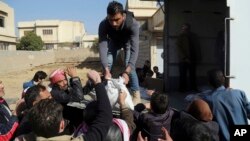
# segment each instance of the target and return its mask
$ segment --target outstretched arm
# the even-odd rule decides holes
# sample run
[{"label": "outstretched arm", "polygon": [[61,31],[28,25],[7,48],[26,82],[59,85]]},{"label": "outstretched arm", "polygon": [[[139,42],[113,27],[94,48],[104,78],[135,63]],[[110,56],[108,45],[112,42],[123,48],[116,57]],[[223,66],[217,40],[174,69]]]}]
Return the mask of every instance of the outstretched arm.
[{"label": "outstretched arm", "polygon": [[118,102],[120,106],[121,117],[120,118],[126,121],[127,124],[131,132],[133,132],[133,131],[136,127],[135,122],[134,124],[133,112],[126,106],[125,102],[126,96],[127,98],[127,93],[124,91],[122,91],[119,93]]},{"label": "outstretched arm", "polygon": [[108,67],[108,63],[107,59],[108,60],[107,56],[108,50],[108,41],[106,25],[106,21],[104,20],[100,23],[99,28],[98,34],[99,36],[99,52],[102,65],[104,69],[105,80],[106,79],[107,79],[111,78],[111,74],[109,69]]},{"label": "outstretched arm", "polygon": [[104,84],[101,83],[101,79],[99,75],[96,71],[90,71],[88,74],[88,78],[92,81],[95,86],[97,101],[97,115],[96,117],[90,126],[90,127],[84,138],[87,141],[95,141],[93,140],[99,141],[104,140],[106,137],[106,135],[112,123],[112,111],[111,107],[107,94]]}]

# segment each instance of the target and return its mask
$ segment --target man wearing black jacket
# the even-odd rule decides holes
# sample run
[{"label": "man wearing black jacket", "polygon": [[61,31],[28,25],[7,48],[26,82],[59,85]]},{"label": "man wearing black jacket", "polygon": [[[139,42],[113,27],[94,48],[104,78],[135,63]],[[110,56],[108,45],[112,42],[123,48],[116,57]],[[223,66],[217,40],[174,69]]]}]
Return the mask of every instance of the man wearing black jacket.
[{"label": "man wearing black jacket", "polygon": [[[84,98],[83,89],[80,78],[78,77],[77,73],[76,68],[72,67],[69,67],[65,70],[57,69],[51,73],[49,78],[51,83],[52,88],[51,93],[53,99],[63,105],[64,109],[63,113],[64,118],[65,118],[70,121],[70,126],[71,124],[73,129],[74,128],[78,126],[81,122],[83,117],[82,116],[82,109],[81,109],[74,107],[68,105],[68,103],[73,102],[81,102]],[[70,76],[69,83],[66,75]]]},{"label": "man wearing black jacket", "polygon": [[[76,68],[72,67],[70,67],[65,70],[66,71],[58,69],[52,72],[50,76],[50,80],[52,87],[51,93],[53,98],[58,102],[61,103],[75,102],[79,102],[83,100],[83,90],[80,78],[77,75]],[[67,73],[70,77],[69,84],[66,75]]]}]

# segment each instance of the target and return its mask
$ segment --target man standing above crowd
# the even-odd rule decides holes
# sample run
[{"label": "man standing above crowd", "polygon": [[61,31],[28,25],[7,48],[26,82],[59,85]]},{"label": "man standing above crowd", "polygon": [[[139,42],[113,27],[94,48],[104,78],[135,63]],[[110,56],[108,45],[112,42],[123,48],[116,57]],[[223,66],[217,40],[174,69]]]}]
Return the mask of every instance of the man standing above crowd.
[{"label": "man standing above crowd", "polygon": [[116,60],[117,51],[123,48],[124,52],[125,52],[125,56],[124,60],[126,65],[123,74],[122,74],[125,79],[127,74],[130,79],[130,85],[132,93],[134,105],[135,104],[140,102],[140,96],[138,78],[135,69],[135,65],[137,60],[139,48],[139,24],[134,18],[132,13],[128,11],[124,11],[122,4],[116,1],[109,2],[107,9],[107,17],[100,23],[99,28],[99,48],[100,56],[104,72],[105,79],[109,79],[112,77],[111,72],[113,62]]},{"label": "man standing above crowd", "polygon": [[[196,77],[196,68],[197,64],[201,59],[200,44],[198,38],[198,37],[195,33],[191,32],[191,28],[190,24],[185,23],[184,25],[183,23],[181,30],[182,30],[180,35],[178,37],[176,42],[179,60],[179,67],[180,81],[179,79],[180,85],[180,91],[183,92],[191,91],[195,91],[197,90]],[[189,79],[187,79],[188,75],[186,74],[189,74]],[[189,86],[187,85],[190,84]]]}]

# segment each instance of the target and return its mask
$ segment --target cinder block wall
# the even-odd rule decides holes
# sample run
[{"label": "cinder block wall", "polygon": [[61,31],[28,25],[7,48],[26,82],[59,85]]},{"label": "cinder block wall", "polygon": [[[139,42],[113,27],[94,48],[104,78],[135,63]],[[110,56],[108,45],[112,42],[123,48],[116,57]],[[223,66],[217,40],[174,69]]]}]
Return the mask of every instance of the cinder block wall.
[{"label": "cinder block wall", "polygon": [[93,61],[99,61],[99,54],[93,52],[89,49],[87,48],[83,48],[85,49],[68,50],[64,50],[44,51],[0,51],[0,74],[2,74],[10,72],[14,72],[22,70],[30,69],[36,66],[39,66],[47,64],[62,62],[72,62]]},{"label": "cinder block wall", "polygon": [[41,51],[0,51],[0,73],[14,72],[17,71],[22,70],[29,69],[35,66],[38,66],[55,62],[55,56],[53,52]]},{"label": "cinder block wall", "polygon": [[55,62],[59,63],[62,62],[75,62],[92,61],[97,61],[101,60],[99,58],[99,53],[96,53],[91,50],[88,48],[80,48],[82,49],[66,50],[64,49],[54,50],[55,58]]}]

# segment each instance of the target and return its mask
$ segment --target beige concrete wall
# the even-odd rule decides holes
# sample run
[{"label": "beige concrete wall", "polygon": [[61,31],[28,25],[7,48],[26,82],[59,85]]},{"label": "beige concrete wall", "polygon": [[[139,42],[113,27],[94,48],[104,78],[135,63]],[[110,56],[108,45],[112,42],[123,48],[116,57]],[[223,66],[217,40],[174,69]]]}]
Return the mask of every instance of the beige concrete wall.
[{"label": "beige concrete wall", "polygon": [[54,53],[53,52],[39,51],[0,51],[0,61],[1,59],[0,68],[0,73],[13,72],[21,70],[30,69],[35,66],[39,66],[45,64],[54,63],[55,57]]},{"label": "beige concrete wall", "polygon": [[11,44],[8,46],[8,50],[11,51],[15,51],[16,49],[16,45]]},{"label": "beige concrete wall", "polygon": [[36,66],[39,66],[52,63],[61,62],[72,62],[93,61],[99,61],[99,54],[93,52],[89,49],[77,49],[75,50],[64,50],[44,51],[0,51],[0,61],[1,59],[0,68],[0,73],[13,72],[23,70],[30,69]]},{"label": "beige concrete wall", "polygon": [[55,56],[55,62],[74,62],[91,61],[98,61],[99,59],[99,53],[95,53],[90,50],[92,49],[84,48],[80,48],[76,49],[70,50],[57,49],[59,50],[54,50]]}]

